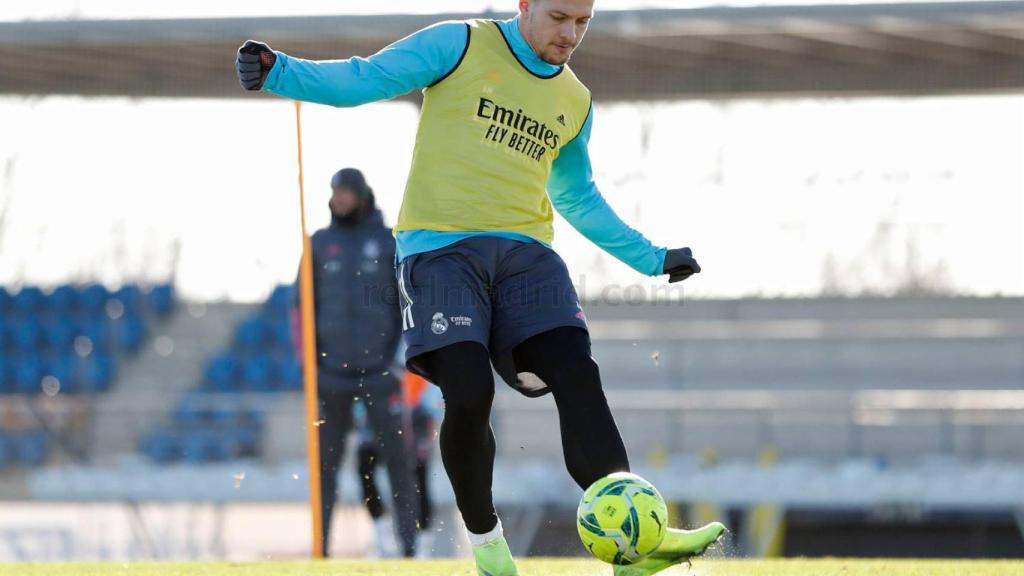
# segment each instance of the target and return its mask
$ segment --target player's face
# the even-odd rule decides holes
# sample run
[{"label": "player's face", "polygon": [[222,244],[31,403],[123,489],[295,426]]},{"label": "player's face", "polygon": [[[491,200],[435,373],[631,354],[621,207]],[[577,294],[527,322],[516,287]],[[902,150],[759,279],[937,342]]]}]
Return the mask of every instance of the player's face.
[{"label": "player's face", "polygon": [[568,62],[573,52],[582,40],[593,14],[594,0],[520,0],[519,6],[520,10],[521,30],[526,40],[543,61],[556,65],[562,65]]},{"label": "player's face", "polygon": [[336,216],[343,217],[350,215],[359,207],[359,200],[356,194],[349,188],[342,186],[332,188],[332,195],[329,202],[331,210]]}]

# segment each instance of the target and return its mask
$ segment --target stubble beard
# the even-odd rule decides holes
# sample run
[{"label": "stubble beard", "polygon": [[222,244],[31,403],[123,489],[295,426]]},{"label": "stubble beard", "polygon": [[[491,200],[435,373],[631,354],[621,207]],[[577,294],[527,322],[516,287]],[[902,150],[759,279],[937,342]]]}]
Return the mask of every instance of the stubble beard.
[{"label": "stubble beard", "polygon": [[572,53],[570,51],[570,54],[563,58],[557,58],[550,56],[546,54],[541,55],[541,59],[545,62],[552,65],[558,66],[562,66],[568,63]]}]

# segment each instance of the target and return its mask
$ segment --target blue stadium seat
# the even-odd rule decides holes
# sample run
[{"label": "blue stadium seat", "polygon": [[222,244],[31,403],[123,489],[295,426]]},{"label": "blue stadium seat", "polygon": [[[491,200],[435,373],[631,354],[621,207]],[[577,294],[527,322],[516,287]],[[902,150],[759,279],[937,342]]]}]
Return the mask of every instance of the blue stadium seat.
[{"label": "blue stadium seat", "polygon": [[210,457],[211,461],[225,461],[231,459],[233,456],[229,450],[232,449],[232,446],[225,437],[218,433],[213,433],[210,440],[212,445]]},{"label": "blue stadium seat", "polygon": [[292,353],[294,348],[292,332],[290,320],[286,317],[280,317],[270,320],[268,323],[273,350],[283,353]]},{"label": "blue stadium seat", "polygon": [[79,321],[77,327],[77,333],[89,339],[93,347],[93,354],[111,351],[111,341],[110,326],[105,322],[101,316],[93,316]]},{"label": "blue stadium seat", "polygon": [[59,354],[46,357],[43,363],[43,374],[56,378],[59,383],[61,393],[72,393],[76,392],[76,382],[73,377],[74,373],[74,368],[73,357],[66,354]]},{"label": "blue stadium seat", "polygon": [[259,435],[256,429],[249,427],[239,427],[226,431],[224,431],[221,436],[222,442],[229,457],[236,458],[249,458],[259,456]]},{"label": "blue stadium seat", "polygon": [[115,365],[114,358],[108,354],[102,352],[98,353],[94,353],[87,358],[83,359],[82,368],[84,369],[80,388],[84,391],[97,392],[104,392],[109,390],[113,382],[115,374]]},{"label": "blue stadium seat", "polygon": [[281,389],[284,390],[301,390],[303,386],[303,377],[301,364],[291,355],[287,355],[279,358],[277,362],[276,369]]},{"label": "blue stadium seat", "polygon": [[111,295],[111,299],[119,301],[122,303],[126,312],[133,312],[137,314],[142,311],[143,297],[141,289],[137,285],[129,284],[121,287]]},{"label": "blue stadium seat", "polygon": [[240,413],[238,409],[234,407],[216,406],[211,409],[210,414],[210,424],[212,428],[222,431],[230,430],[238,426],[240,422]]},{"label": "blue stadium seat", "polygon": [[208,391],[215,392],[231,392],[240,389],[239,383],[238,364],[236,360],[229,355],[220,355],[211,359],[207,365],[202,388]]},{"label": "blue stadium seat", "polygon": [[175,302],[173,287],[169,284],[163,284],[153,287],[149,294],[149,306],[153,312],[160,316],[165,316],[169,314],[174,310]]},{"label": "blue stadium seat", "polygon": [[158,463],[164,464],[174,462],[182,457],[182,447],[178,436],[173,430],[165,428],[161,428],[145,436],[141,443],[141,450],[150,458]]},{"label": "blue stadium seat", "polygon": [[48,307],[55,316],[61,317],[65,317],[73,314],[77,311],[79,299],[79,294],[75,287],[68,285],[61,285],[54,290],[48,297]]},{"label": "blue stadium seat", "polygon": [[50,446],[50,442],[46,433],[41,430],[32,430],[20,433],[16,438],[15,446],[18,461],[27,466],[39,466],[44,463],[49,452]]},{"label": "blue stadium seat", "polygon": [[81,309],[87,316],[94,317],[98,317],[104,314],[106,302],[109,297],[108,292],[104,286],[97,284],[92,284],[81,290],[79,303]]},{"label": "blue stadium seat", "polygon": [[4,317],[11,310],[12,304],[12,297],[10,293],[5,287],[0,287],[0,317]]},{"label": "blue stadium seat", "polygon": [[185,460],[190,463],[201,463],[225,460],[228,458],[227,448],[220,440],[218,435],[206,430],[191,430],[185,432],[182,438],[182,450]]},{"label": "blue stadium seat", "polygon": [[254,316],[242,322],[239,326],[236,333],[236,343],[239,351],[250,353],[261,352],[268,338],[268,333],[266,325],[260,317]]},{"label": "blue stadium seat", "polygon": [[43,333],[42,328],[37,319],[31,317],[27,317],[14,324],[13,343],[13,349],[22,355],[27,354],[34,354],[38,352],[41,347],[43,340]]},{"label": "blue stadium seat", "polygon": [[76,333],[76,329],[73,323],[65,317],[57,317],[44,325],[43,328],[44,339],[46,348],[52,352],[63,352],[71,350]]},{"label": "blue stadium seat", "polygon": [[46,299],[41,289],[33,286],[27,286],[22,288],[13,298],[13,306],[15,314],[22,317],[28,317],[42,313],[45,309]]},{"label": "blue stadium seat", "polygon": [[266,303],[266,308],[273,311],[286,312],[291,307],[293,299],[293,289],[291,285],[278,285],[272,292]]},{"label": "blue stadium seat", "polygon": [[43,376],[43,365],[39,358],[34,356],[25,356],[15,361],[14,365],[13,374],[14,392],[20,393],[33,394],[41,392],[41,380]]},{"label": "blue stadium seat", "polygon": [[244,361],[242,365],[242,376],[243,386],[245,390],[257,392],[263,392],[272,391],[276,389],[272,368],[269,358],[263,355],[258,355],[249,358]]},{"label": "blue stadium seat", "polygon": [[117,327],[117,343],[120,350],[134,353],[138,351],[143,341],[145,334],[145,326],[137,312],[126,312],[121,318]]},{"label": "blue stadium seat", "polygon": [[8,357],[0,354],[0,394],[13,393],[16,388],[13,379],[13,361]]}]

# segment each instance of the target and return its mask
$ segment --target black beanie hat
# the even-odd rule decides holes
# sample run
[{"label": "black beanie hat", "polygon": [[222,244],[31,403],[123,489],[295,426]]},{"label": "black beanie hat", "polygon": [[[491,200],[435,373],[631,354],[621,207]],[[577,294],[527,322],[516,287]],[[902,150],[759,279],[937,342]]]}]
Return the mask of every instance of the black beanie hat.
[{"label": "black beanie hat", "polygon": [[350,189],[361,199],[365,199],[372,194],[372,190],[367,184],[364,176],[360,170],[353,168],[344,168],[335,173],[331,180],[331,188],[344,187]]}]

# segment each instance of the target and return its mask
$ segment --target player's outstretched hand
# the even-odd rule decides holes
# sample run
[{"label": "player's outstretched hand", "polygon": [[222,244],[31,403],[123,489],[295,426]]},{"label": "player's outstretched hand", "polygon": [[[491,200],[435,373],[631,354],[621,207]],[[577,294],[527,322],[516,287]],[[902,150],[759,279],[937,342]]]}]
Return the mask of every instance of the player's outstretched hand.
[{"label": "player's outstretched hand", "polygon": [[666,252],[663,273],[669,274],[669,282],[672,283],[684,280],[692,275],[701,271],[701,267],[694,258],[689,247],[670,249]]},{"label": "player's outstretched hand", "polygon": [[236,67],[240,83],[245,90],[256,91],[261,89],[268,73],[276,61],[276,55],[267,44],[251,40],[247,40],[238,50],[236,60]]}]

